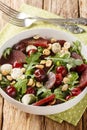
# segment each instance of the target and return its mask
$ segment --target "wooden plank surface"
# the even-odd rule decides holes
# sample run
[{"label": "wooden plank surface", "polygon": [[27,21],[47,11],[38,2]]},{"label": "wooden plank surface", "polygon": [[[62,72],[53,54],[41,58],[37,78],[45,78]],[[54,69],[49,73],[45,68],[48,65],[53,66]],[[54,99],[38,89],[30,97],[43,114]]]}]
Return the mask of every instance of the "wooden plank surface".
[{"label": "wooden plank surface", "polygon": [[[22,112],[13,106],[5,100],[0,96],[0,130],[87,130],[87,111],[86,111],[76,127],[73,126],[65,122],[64,122],[61,124],[58,123],[53,121],[52,120],[47,118],[43,116],[37,116]],[[83,17],[87,17],[87,0],[2,0],[3,2],[12,7],[16,9],[18,9],[23,2],[27,3],[27,4],[35,6],[39,8],[42,8],[49,11],[50,12],[54,12],[52,13],[58,14],[65,17],[76,17],[80,16]],[[0,12],[0,31],[6,23],[2,18],[2,12]]]}]

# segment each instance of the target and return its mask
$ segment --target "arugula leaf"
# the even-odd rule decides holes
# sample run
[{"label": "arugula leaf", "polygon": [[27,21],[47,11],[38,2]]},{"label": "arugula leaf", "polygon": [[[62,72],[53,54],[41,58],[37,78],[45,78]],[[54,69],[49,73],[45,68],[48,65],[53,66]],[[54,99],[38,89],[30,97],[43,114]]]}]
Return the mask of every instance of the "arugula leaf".
[{"label": "arugula leaf", "polygon": [[43,87],[39,89],[38,88],[37,95],[39,98],[44,98],[52,94],[51,90],[49,89],[47,89]]},{"label": "arugula leaf", "polygon": [[19,93],[20,91],[22,95],[23,94],[26,92],[27,86],[27,79],[21,79],[23,80],[19,79],[18,78],[17,84],[16,82],[15,86]]},{"label": "arugula leaf", "polygon": [[83,61],[79,59],[75,59],[71,57],[68,56],[68,58],[66,55],[62,57],[61,57],[58,55],[57,55],[53,57],[48,57],[45,59],[50,59],[55,63],[59,61],[61,64],[68,65],[66,64],[70,65],[70,69],[72,67],[78,66],[76,65],[80,65],[84,62]]},{"label": "arugula leaf", "polygon": [[56,99],[60,99],[62,101],[66,101],[65,98],[67,94],[68,96],[68,91],[66,92],[62,92],[61,88],[58,88],[54,90],[54,93],[56,97]]},{"label": "arugula leaf", "polygon": [[1,88],[8,87],[6,86],[10,85],[10,81],[8,80],[6,80],[8,79],[3,76],[1,82],[0,80],[0,84]]},{"label": "arugula leaf", "polygon": [[73,44],[70,49],[70,52],[76,52],[77,54],[81,54],[81,44],[78,40],[74,42],[73,43]]},{"label": "arugula leaf", "polygon": [[26,75],[30,75],[33,69],[34,67],[35,69],[35,66],[38,62],[41,55],[41,54],[42,53],[38,52],[34,54],[31,54],[31,56],[26,58],[26,61],[28,65],[27,66]]},{"label": "arugula leaf", "polygon": [[3,53],[3,57],[6,59],[9,54],[10,56],[10,54],[12,50],[12,48],[8,47],[10,48],[6,48]]},{"label": "arugula leaf", "polygon": [[77,72],[72,72],[68,75],[71,75],[69,77],[69,81],[66,83],[69,84],[70,88],[68,89],[71,89],[75,87],[75,86],[79,81],[78,80],[79,76]]}]

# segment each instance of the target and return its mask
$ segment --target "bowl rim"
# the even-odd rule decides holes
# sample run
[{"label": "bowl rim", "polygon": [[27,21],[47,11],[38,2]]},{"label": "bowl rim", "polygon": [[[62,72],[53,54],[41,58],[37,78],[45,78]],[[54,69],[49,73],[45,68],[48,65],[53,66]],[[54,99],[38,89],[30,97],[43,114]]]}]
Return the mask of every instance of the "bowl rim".
[{"label": "bowl rim", "polygon": [[[66,110],[67,110],[78,103],[86,94],[87,92],[87,86],[79,95],[71,99],[70,100],[60,104],[58,104],[51,106],[40,106],[26,105],[20,102],[15,99],[14,99],[8,95],[7,95],[2,88],[0,88],[0,92],[3,97],[12,103],[12,102],[16,105],[14,106],[20,107],[18,106],[26,107],[28,110],[29,106],[31,109],[37,109],[37,112],[34,113],[40,115],[46,115],[58,113],[58,112],[52,111],[59,107],[60,108],[64,106],[65,105],[66,107],[68,103],[69,104],[67,108],[63,108],[63,109],[62,111],[60,110],[59,112],[62,112]],[[37,31],[42,31],[46,30],[50,31],[54,31],[58,33],[62,33],[62,35],[65,34],[72,37],[76,40],[78,40],[76,37],[71,34],[70,33],[55,29],[51,28],[53,29],[49,28],[37,28],[39,29],[34,28],[36,29],[31,29],[23,31],[12,37],[3,44],[0,45],[0,51],[4,46],[5,48],[6,43],[8,45],[10,41],[16,38],[17,37],[18,37],[22,36],[23,34],[35,31],[39,30]],[[40,114],[39,114],[39,111],[44,111],[46,112],[43,114],[44,113]],[[43,109],[45,109],[50,109],[47,113],[46,111],[48,111]],[[22,38],[22,39],[18,38],[21,40],[25,38]],[[52,109],[52,110],[50,113],[49,111]],[[34,114],[32,112],[28,112],[30,113]],[[13,45],[16,43],[11,44]],[[82,42],[81,42],[82,44],[84,43]],[[82,45],[85,46],[85,45],[86,44]],[[6,48],[8,47],[7,45]],[[27,36],[26,38],[28,38]],[[76,101],[78,102],[75,102]]]}]

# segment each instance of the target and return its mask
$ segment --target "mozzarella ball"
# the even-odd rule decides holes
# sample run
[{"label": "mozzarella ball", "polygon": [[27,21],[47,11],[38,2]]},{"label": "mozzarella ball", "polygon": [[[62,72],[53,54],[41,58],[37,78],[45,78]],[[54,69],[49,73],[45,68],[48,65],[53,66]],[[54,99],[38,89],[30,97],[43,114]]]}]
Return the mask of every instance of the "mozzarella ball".
[{"label": "mozzarella ball", "polygon": [[23,73],[20,68],[13,68],[11,72],[11,76],[13,79],[17,79],[21,77],[23,74]]},{"label": "mozzarella ball", "polygon": [[52,48],[51,48],[53,53],[58,53],[61,49],[61,45],[58,43],[54,43],[52,44]]},{"label": "mozzarella ball", "polygon": [[26,105],[33,103],[36,101],[36,97],[32,94],[25,94],[22,98],[22,103],[24,103]]}]

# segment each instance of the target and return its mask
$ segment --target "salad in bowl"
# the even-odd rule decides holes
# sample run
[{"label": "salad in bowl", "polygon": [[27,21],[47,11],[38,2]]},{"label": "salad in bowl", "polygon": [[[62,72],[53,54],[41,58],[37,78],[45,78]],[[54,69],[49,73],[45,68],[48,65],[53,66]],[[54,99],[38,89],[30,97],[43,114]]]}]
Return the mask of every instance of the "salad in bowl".
[{"label": "salad in bowl", "polygon": [[[1,94],[11,102],[17,106],[21,107],[22,110],[35,114],[52,114],[56,113],[61,112],[68,109],[77,103],[83,98],[87,91],[86,89],[87,83],[87,63],[85,53],[85,46],[79,41],[71,35],[63,32],[49,29],[36,29],[28,31],[19,34],[8,41],[1,47],[0,70],[0,78]],[[64,103],[66,107],[64,109],[63,107]]]}]

